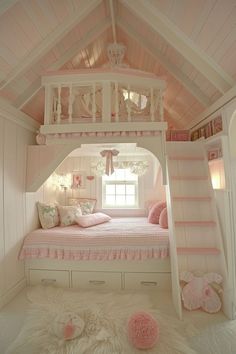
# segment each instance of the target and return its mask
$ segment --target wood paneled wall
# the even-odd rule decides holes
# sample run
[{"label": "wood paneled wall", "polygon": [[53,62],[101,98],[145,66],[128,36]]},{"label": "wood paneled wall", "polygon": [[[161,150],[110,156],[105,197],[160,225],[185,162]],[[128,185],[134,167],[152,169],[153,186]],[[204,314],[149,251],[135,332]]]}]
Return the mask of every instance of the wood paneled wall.
[{"label": "wood paneled wall", "polygon": [[[125,216],[134,215],[145,215],[148,201],[159,200],[165,200],[165,189],[162,183],[161,171],[159,162],[150,154],[145,158],[148,160],[149,166],[147,173],[139,178],[139,196],[140,206],[139,210],[126,210],[124,211],[120,210],[116,211],[112,210],[106,210],[110,215],[125,214]],[[95,176],[94,180],[90,181],[85,178],[85,187],[77,190],[68,188],[66,192],[59,187],[55,187],[52,183],[51,178],[48,179],[41,188],[41,195],[38,197],[45,202],[57,202],[60,204],[67,204],[68,198],[72,197],[74,198],[78,197],[83,198],[97,198],[96,209],[102,211],[102,184],[101,177]],[[57,169],[55,172],[59,174],[63,174],[72,173],[76,171],[84,173],[85,177],[89,175],[93,175],[91,168],[92,164],[98,162],[98,157],[92,156],[81,156],[79,157],[67,157]],[[124,157],[124,159],[133,160],[133,157]]]},{"label": "wood paneled wall", "polygon": [[0,306],[6,301],[7,295],[15,290],[20,283],[23,283],[25,275],[24,272],[24,263],[18,261],[18,254],[27,229],[26,222],[26,199],[25,186],[27,145],[34,143],[34,134],[30,131],[3,116],[0,111]]}]

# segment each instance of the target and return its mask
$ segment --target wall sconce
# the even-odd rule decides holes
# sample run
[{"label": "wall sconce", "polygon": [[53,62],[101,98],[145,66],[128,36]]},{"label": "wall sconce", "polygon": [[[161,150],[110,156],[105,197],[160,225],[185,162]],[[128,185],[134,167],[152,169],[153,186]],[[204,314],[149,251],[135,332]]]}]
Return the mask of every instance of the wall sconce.
[{"label": "wall sconce", "polygon": [[209,161],[209,166],[211,177],[212,185],[213,189],[225,189],[225,179],[224,164],[223,159],[217,159]]},{"label": "wall sconce", "polygon": [[71,188],[71,174],[61,174],[54,173],[52,177],[53,177],[53,184],[60,188],[64,190],[68,190],[66,189]]}]

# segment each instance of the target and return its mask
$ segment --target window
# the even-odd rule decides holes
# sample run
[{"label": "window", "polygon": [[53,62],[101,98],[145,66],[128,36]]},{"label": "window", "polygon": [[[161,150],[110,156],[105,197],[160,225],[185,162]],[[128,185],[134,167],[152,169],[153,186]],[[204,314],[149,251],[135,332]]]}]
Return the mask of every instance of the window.
[{"label": "window", "polygon": [[103,191],[103,207],[108,208],[134,208],[138,206],[138,176],[132,173],[131,173],[129,169],[116,169],[114,173],[109,176],[105,175],[102,177]]},{"label": "window", "polygon": [[[134,103],[138,108],[142,110],[146,108],[147,104],[147,99],[146,95],[140,94],[136,92],[130,91],[130,101]],[[125,101],[129,99],[129,94],[128,90],[124,89],[123,90],[123,96],[125,100]]]}]

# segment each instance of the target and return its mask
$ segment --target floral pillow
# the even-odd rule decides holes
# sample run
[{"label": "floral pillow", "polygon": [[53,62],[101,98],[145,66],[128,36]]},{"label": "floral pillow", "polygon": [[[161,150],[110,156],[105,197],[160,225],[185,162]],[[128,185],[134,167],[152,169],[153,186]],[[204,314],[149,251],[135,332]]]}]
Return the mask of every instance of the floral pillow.
[{"label": "floral pillow", "polygon": [[80,207],[81,209],[82,215],[92,214],[94,211],[96,203],[96,199],[88,198],[69,198],[69,205],[75,205]]},{"label": "floral pillow", "polygon": [[83,215],[79,206],[58,206],[58,209],[60,221],[60,226],[67,226],[71,225],[76,224],[76,219],[77,217]]},{"label": "floral pillow", "polygon": [[38,213],[40,222],[43,229],[48,229],[56,226],[59,225],[59,216],[57,206],[54,204],[47,204],[39,202],[37,202]]},{"label": "floral pillow", "polygon": [[95,202],[91,200],[86,200],[88,201],[79,201],[79,203],[82,213],[82,215],[92,214],[95,206]]}]

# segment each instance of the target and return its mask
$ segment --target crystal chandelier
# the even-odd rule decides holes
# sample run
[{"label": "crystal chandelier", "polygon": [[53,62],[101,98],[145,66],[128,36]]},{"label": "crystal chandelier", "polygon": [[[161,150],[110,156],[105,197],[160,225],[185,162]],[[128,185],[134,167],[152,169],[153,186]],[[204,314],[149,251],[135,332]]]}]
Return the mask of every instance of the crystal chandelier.
[{"label": "crystal chandelier", "polygon": [[113,67],[127,67],[127,65],[122,63],[126,50],[126,46],[120,43],[112,43],[108,45],[107,49],[107,53],[109,61],[110,66]]}]

